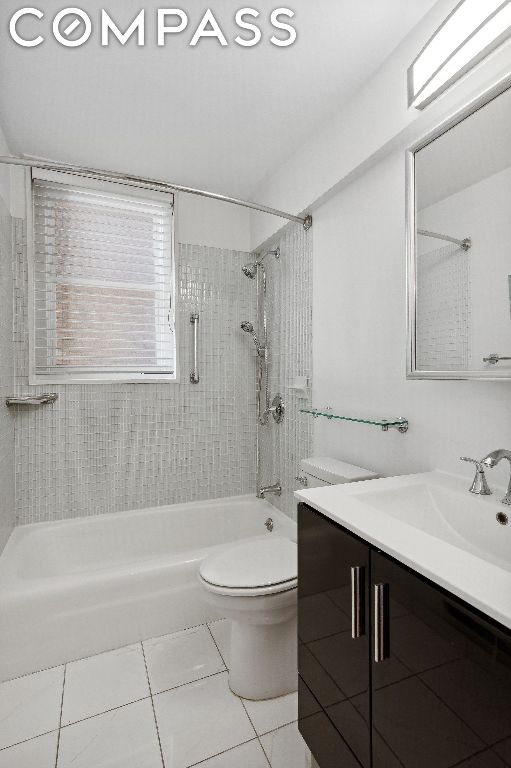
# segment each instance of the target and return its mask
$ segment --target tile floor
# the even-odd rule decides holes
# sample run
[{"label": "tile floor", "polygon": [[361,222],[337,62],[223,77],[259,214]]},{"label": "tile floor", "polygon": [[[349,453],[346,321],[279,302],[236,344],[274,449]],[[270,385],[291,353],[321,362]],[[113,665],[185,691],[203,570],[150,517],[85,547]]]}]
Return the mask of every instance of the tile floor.
[{"label": "tile floor", "polygon": [[0,684],[0,768],[187,768],[198,765],[207,768],[311,768],[310,754],[297,729],[297,694],[265,702],[253,702],[237,698],[228,688],[229,643],[228,621],[220,621],[131,645]]}]

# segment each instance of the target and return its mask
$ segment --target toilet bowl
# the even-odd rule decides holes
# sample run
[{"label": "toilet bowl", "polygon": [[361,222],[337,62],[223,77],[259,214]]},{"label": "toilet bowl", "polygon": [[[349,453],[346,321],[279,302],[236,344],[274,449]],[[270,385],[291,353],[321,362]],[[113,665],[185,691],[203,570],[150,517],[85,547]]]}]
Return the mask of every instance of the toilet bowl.
[{"label": "toilet bowl", "polygon": [[[275,698],[295,691],[297,686],[297,544],[275,533],[269,533],[264,536],[222,547],[201,562],[199,577],[206,601],[231,622],[231,636],[229,674],[229,684],[232,691],[243,698],[255,700]],[[301,461],[303,482],[309,486],[337,484],[375,478],[376,474],[366,469],[328,458],[321,457]]]},{"label": "toilet bowl", "polygon": [[264,537],[225,547],[202,561],[199,574],[206,600],[231,621],[231,633],[229,683],[231,690],[239,696],[252,700],[269,699],[290,693],[297,688],[297,641],[296,618],[297,583],[297,551],[295,542],[277,535],[269,534]]}]

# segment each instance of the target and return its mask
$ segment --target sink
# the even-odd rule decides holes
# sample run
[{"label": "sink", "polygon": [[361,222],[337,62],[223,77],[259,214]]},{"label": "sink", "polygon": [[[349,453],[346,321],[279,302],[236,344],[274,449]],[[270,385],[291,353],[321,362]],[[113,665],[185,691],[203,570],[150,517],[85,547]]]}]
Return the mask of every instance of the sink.
[{"label": "sink", "polygon": [[470,479],[435,470],[431,472],[370,480],[362,482],[307,489],[295,492],[296,497],[368,543],[417,572],[511,630],[511,525],[500,524],[496,516],[511,515],[511,507],[502,504],[503,490],[492,487],[493,496],[480,496],[469,493]]},{"label": "sink", "polygon": [[[468,490],[470,483],[465,478],[435,472],[400,478],[394,478],[381,482],[379,490],[371,490],[371,483],[364,483],[352,494],[358,500],[381,514],[424,532],[436,538],[511,572],[511,525],[503,525],[497,521],[497,515],[508,514],[511,518],[511,509],[500,502],[502,495],[498,491],[491,497],[470,494]],[[393,487],[380,487],[388,483]]]}]

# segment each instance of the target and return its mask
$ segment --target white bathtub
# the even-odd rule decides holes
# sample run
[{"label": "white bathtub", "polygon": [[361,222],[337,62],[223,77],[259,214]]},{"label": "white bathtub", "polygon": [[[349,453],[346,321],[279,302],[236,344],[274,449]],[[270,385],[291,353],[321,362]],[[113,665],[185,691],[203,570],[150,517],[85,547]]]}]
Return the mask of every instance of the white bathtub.
[{"label": "white bathtub", "polygon": [[250,495],[203,502],[182,504],[54,522],[22,526],[14,530],[0,559],[0,681],[144,639],[161,635],[218,618],[202,599],[197,573],[201,560],[217,546],[236,540],[271,535],[263,525],[269,516],[275,521],[274,531],[295,539],[295,524],[270,504]]}]

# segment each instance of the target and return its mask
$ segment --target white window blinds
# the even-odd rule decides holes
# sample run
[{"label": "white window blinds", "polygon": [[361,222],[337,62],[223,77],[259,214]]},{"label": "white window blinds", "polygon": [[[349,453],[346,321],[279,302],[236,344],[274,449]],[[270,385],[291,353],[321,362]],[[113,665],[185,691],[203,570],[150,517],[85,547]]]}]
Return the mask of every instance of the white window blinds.
[{"label": "white window blinds", "polygon": [[34,245],[32,271],[33,301],[33,367],[37,378],[68,377],[75,379],[100,378],[131,380],[162,377],[171,378],[175,376],[175,345],[173,315],[172,202],[123,195],[35,178],[32,182]]}]

